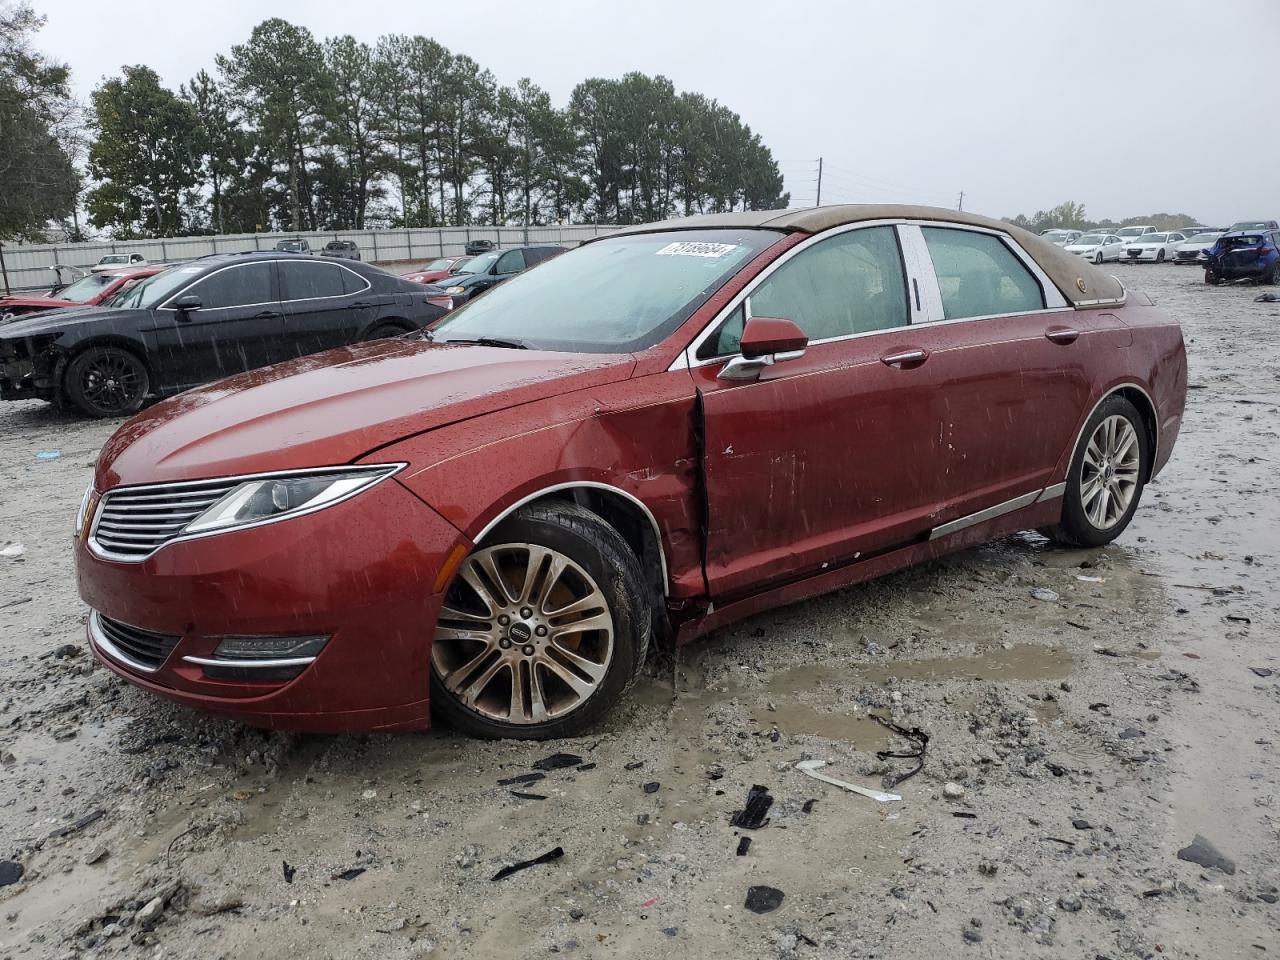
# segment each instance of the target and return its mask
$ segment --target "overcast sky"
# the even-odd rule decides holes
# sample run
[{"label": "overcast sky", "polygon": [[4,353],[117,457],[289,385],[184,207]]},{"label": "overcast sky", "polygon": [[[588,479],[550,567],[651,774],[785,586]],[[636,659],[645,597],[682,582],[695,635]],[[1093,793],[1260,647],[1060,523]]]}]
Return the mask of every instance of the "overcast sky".
[{"label": "overcast sky", "polygon": [[401,0],[224,0],[198,5],[170,0],[30,0],[49,20],[37,42],[42,50],[69,63],[81,96],[126,64],[148,64],[175,89],[273,14],[306,26],[318,37],[349,33],[370,44],[385,32],[421,33],[475,59],[506,85],[529,76],[563,106],[576,82],[591,76],[616,77],[633,70],[666,75],[679,90],[698,91],[734,108],[774,151],[796,206],[814,203],[817,157],[825,157],[823,202],[902,201],[954,206],[963,189],[965,208],[997,216],[1031,213],[1069,199],[1084,203],[1093,218],[1182,211],[1214,224],[1255,217],[1280,218],[1280,72],[1280,0],[1165,0],[1158,2],[1011,0],[831,0],[723,0],[408,2]]}]

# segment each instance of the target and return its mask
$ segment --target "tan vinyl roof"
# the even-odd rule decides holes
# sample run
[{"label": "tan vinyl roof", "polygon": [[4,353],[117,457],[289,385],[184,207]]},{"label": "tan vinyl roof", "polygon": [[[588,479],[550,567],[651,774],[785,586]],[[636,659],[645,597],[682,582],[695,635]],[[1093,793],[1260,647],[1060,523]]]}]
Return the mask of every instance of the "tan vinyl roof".
[{"label": "tan vinyl roof", "polygon": [[836,227],[853,223],[878,220],[927,220],[999,230],[1009,235],[1032,257],[1070,303],[1077,307],[1111,306],[1124,297],[1124,290],[1119,281],[1081,258],[1023,229],[1003,221],[967,212],[934,207],[892,204],[848,204],[812,208],[758,211],[738,211],[730,213],[699,215],[622,228],[609,236],[680,230],[697,230],[723,228],[758,228],[814,234]]}]

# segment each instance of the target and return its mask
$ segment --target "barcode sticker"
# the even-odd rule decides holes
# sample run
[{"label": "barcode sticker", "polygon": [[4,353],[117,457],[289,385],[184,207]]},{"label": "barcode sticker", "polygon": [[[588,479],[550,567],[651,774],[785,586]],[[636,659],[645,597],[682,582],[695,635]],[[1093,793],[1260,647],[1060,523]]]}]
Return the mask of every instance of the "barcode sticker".
[{"label": "barcode sticker", "polygon": [[681,241],[671,243],[657,251],[657,255],[678,256],[690,256],[710,258],[719,258],[736,249],[737,245],[732,244],[709,242]]}]

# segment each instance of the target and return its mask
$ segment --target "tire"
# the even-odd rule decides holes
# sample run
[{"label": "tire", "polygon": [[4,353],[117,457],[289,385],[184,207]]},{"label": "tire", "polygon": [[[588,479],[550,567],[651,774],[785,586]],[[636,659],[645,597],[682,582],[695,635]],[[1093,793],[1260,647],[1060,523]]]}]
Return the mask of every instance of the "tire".
[{"label": "tire", "polygon": [[1156,263],[1163,263],[1166,259],[1165,255],[1165,251],[1162,249],[1157,252]]},{"label": "tire", "polygon": [[1270,285],[1280,285],[1280,259],[1272,264],[1262,279],[1264,283]]},{"label": "tire", "polygon": [[[523,507],[505,519],[464,562],[446,596],[431,651],[431,704],[436,711],[464,733],[481,738],[539,740],[572,736],[587,730],[614,705],[633,681],[645,658],[651,636],[652,606],[640,562],[620,534],[597,515],[573,502],[547,501]],[[555,612],[580,605],[578,624],[590,622],[594,628],[560,634],[570,642],[557,643]],[[521,693],[512,695],[517,680]]]},{"label": "tire", "polygon": [[1220,279],[1217,273],[1211,269],[1206,268],[1205,272],[1204,281],[1207,285],[1219,285]]},{"label": "tire", "polygon": [[380,323],[367,332],[362,338],[362,342],[367,342],[401,336],[409,332],[407,328],[395,323]]},{"label": "tire", "polygon": [[[1040,531],[1055,542],[1070,547],[1098,547],[1113,541],[1129,524],[1137,508],[1149,473],[1152,454],[1150,437],[1138,409],[1125,398],[1113,395],[1102,402],[1089,418],[1072,457],[1059,524]],[[1099,476],[1110,478],[1110,482],[1096,483]]]},{"label": "tire", "polygon": [[102,418],[132,415],[141,408],[150,391],[150,378],[146,366],[138,356],[126,349],[115,346],[104,345],[89,347],[74,357],[68,365],[63,380],[63,389],[66,396],[75,407],[90,417]]},{"label": "tire", "polygon": [[1104,258],[1102,252],[1098,251],[1095,255],[1093,261],[1094,265],[1100,265],[1104,262]]}]

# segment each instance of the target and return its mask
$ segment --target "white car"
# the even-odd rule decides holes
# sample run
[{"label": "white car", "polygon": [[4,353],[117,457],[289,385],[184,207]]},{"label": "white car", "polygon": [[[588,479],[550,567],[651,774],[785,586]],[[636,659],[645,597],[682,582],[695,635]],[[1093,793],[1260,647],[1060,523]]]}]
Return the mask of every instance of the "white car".
[{"label": "white car", "polygon": [[1097,265],[1109,260],[1120,261],[1125,247],[1124,241],[1114,234],[1100,233],[1089,233],[1078,238],[1064,247],[1067,252],[1075,254],[1090,260]]},{"label": "white car", "polygon": [[1041,237],[1047,241],[1059,246],[1063,246],[1073,242],[1081,236],[1082,232],[1077,230],[1059,229],[1050,229],[1042,232]]},{"label": "white car", "polygon": [[1119,236],[1123,242],[1130,243],[1136,241],[1141,237],[1159,232],[1154,225],[1133,225],[1114,230],[1115,235]]},{"label": "white car", "polygon": [[1177,245],[1175,249],[1175,262],[1182,263],[1204,261],[1204,251],[1213,246],[1222,233],[1217,231],[1197,233],[1187,240]]},{"label": "white car", "polygon": [[147,260],[139,253],[118,253],[105,255],[91,268],[91,272],[98,273],[123,267],[139,266],[147,264]]},{"label": "white car", "polygon": [[1131,262],[1148,261],[1162,263],[1175,257],[1177,245],[1188,239],[1181,233],[1171,232],[1169,233],[1154,233],[1142,235],[1135,241],[1126,242],[1125,247],[1126,259]]}]

